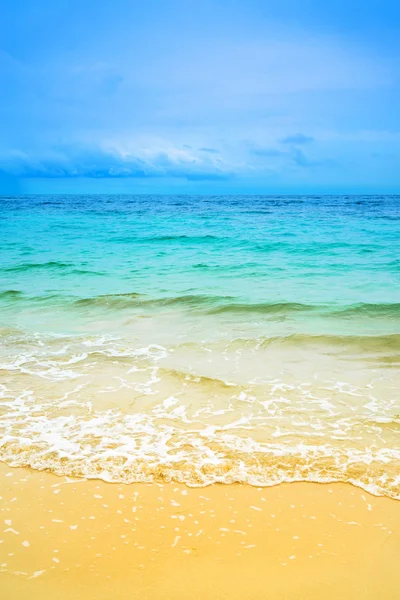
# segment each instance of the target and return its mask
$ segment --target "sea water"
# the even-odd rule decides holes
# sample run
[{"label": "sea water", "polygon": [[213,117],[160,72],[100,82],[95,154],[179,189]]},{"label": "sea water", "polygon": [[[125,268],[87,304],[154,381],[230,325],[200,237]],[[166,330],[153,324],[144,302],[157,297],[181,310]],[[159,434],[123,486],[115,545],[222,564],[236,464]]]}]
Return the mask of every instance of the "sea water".
[{"label": "sea water", "polygon": [[0,459],[11,465],[23,465],[73,476],[95,477],[110,481],[180,481],[192,486],[237,482],[267,486],[285,481],[350,482],[374,493],[400,499],[400,196],[50,196],[0,197]]}]

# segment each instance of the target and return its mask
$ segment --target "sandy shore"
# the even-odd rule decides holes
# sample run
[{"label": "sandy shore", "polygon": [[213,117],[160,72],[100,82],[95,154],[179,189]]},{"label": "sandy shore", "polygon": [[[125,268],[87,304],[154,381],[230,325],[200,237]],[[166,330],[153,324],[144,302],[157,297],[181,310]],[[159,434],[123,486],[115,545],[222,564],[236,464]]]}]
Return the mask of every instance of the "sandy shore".
[{"label": "sandy shore", "polygon": [[397,565],[400,554],[400,503],[386,498],[377,498],[349,485],[289,484],[263,489],[237,485],[193,489],[171,483],[163,485],[134,484],[130,485],[108,484],[96,480],[78,481],[23,469],[12,469],[2,464],[0,470],[1,522],[0,565],[0,588],[2,600],[24,600],[159,599],[251,599],[396,600],[400,586],[400,570]]}]

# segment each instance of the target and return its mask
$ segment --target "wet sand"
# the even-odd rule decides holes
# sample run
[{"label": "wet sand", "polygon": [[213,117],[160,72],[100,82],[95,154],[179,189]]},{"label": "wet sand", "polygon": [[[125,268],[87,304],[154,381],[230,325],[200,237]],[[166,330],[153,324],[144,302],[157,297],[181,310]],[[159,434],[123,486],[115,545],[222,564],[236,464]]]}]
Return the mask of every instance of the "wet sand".
[{"label": "wet sand", "polygon": [[190,488],[172,483],[159,484],[108,484],[98,480],[75,480],[21,468],[16,469],[0,464],[0,595],[3,600],[38,600],[181,599],[251,599],[270,598],[274,600],[397,600],[400,588],[400,503],[391,499],[375,497],[351,485],[295,483],[268,488],[257,488],[241,485],[215,485],[204,488]]}]

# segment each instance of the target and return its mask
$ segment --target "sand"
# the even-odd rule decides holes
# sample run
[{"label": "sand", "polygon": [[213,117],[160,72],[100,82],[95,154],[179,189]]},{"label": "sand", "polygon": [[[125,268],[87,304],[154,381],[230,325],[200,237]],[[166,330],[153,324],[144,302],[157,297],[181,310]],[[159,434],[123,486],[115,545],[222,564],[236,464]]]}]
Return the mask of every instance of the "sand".
[{"label": "sand", "polygon": [[348,600],[396,600],[400,593],[400,502],[373,496],[348,484],[319,484],[297,483],[265,488],[237,485],[215,485],[204,488],[190,488],[175,484],[108,484],[98,480],[73,480],[27,469],[14,469],[0,464],[0,596],[2,600],[111,600],[199,599]]}]

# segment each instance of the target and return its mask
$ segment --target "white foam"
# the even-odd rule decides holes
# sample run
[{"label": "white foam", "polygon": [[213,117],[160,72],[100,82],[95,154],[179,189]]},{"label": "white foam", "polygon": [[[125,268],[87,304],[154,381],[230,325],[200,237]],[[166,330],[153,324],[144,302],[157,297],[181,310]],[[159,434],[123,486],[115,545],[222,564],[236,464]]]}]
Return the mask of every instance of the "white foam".
[{"label": "white foam", "polygon": [[[288,381],[259,375],[245,380],[240,364],[246,352],[224,349],[224,363],[212,347],[206,349],[212,363],[195,367],[202,374],[182,373],[175,366],[168,372],[168,361],[175,361],[173,349],[157,344],[134,346],[128,342],[105,336],[90,339],[58,337],[23,351],[18,347],[3,363],[8,379],[0,388],[0,458],[12,465],[24,464],[76,477],[94,477],[117,482],[165,480],[171,479],[193,485],[205,485],[215,482],[241,482],[259,486],[273,485],[285,481],[348,481],[373,493],[400,497],[400,452],[391,426],[397,424],[398,402],[394,395],[398,383],[394,371],[358,384],[345,380],[336,381],[331,371],[323,376],[316,371],[314,379]],[[21,376],[27,377],[30,387],[22,391],[12,384]],[[225,362],[235,366],[225,373]],[[60,389],[60,397],[54,397],[54,389]]]}]

